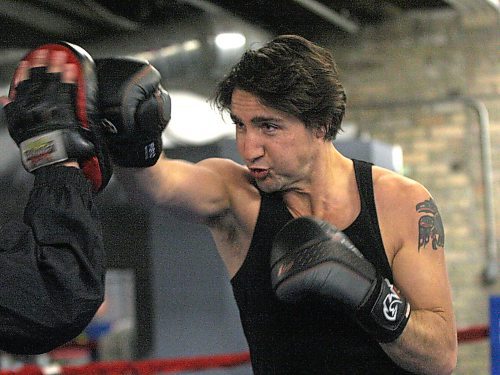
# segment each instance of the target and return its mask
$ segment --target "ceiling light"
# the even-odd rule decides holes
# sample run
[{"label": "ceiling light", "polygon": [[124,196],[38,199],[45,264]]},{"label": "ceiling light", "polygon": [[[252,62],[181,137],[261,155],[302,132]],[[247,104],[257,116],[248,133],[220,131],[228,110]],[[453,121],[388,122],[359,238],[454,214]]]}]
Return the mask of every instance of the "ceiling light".
[{"label": "ceiling light", "polygon": [[245,36],[240,33],[220,33],[215,38],[215,42],[218,48],[225,50],[230,49],[236,49],[240,48],[244,46],[246,42]]}]

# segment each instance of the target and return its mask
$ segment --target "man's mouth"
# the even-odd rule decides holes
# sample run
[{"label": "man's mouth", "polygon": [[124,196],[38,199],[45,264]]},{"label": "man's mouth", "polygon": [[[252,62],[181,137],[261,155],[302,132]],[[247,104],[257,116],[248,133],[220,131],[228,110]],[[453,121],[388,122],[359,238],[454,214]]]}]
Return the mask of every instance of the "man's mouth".
[{"label": "man's mouth", "polygon": [[268,169],[260,168],[249,168],[249,170],[251,174],[255,179],[259,180],[263,179],[267,177],[269,173],[269,171]]}]

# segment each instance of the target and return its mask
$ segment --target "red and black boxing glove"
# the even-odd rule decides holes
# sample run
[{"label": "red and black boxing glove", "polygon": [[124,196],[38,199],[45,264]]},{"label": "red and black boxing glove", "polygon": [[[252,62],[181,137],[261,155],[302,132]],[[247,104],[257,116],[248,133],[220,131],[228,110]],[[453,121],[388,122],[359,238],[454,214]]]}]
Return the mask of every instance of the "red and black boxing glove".
[{"label": "red and black boxing glove", "polygon": [[9,93],[10,102],[4,108],[6,118],[10,135],[20,148],[23,166],[31,173],[39,168],[68,160],[77,160],[85,175],[90,181],[95,192],[102,191],[112,176],[112,168],[99,122],[97,107],[97,82],[94,62],[90,55],[80,47],[66,42],[46,44],[31,51],[23,58],[31,67],[36,51],[46,50],[48,54],[62,52],[66,53],[66,63],[75,64],[77,69],[77,78],[76,83],[61,82],[61,73],[50,73],[45,66],[31,68],[27,79],[19,80],[21,65],[16,69]]},{"label": "red and black boxing glove", "polygon": [[274,291],[280,300],[290,303],[295,303],[309,296],[317,297],[329,304],[343,304],[362,328],[380,342],[392,342],[401,335],[409,319],[410,313],[410,306],[407,300],[396,292],[391,283],[380,275],[371,263],[366,260],[360,252],[342,232],[327,222],[311,217],[300,217],[289,222],[278,232],[273,242],[271,257],[271,278]]},{"label": "red and black boxing glove", "polygon": [[122,167],[148,167],[154,165],[162,153],[162,133],[170,121],[171,111],[171,101],[168,92],[161,87],[161,75],[149,62],[135,58],[123,57],[121,58],[110,58],[96,59],[98,82],[98,100],[100,113],[103,119],[103,124],[108,130],[106,138],[113,162]]}]

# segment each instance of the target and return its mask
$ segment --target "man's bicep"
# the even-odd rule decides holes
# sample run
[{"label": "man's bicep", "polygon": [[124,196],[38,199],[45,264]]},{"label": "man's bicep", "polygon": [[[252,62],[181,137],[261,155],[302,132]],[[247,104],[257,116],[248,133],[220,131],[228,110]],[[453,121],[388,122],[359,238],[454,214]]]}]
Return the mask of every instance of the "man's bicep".
[{"label": "man's bicep", "polygon": [[157,176],[153,177],[153,181],[159,190],[154,193],[156,202],[161,206],[172,209],[195,221],[203,220],[217,215],[229,209],[230,201],[229,185],[225,183],[225,177],[211,163],[201,162],[196,164],[182,160],[164,159],[160,159],[157,166],[153,167],[157,169]]},{"label": "man's bicep", "polygon": [[402,240],[403,245],[397,252],[393,260],[392,267],[395,283],[416,309],[447,310],[451,309],[451,302],[450,289],[446,267],[445,256],[445,243],[444,226],[439,211],[435,202],[429,195],[415,200],[413,206],[413,212],[409,213],[410,220],[406,225],[411,226],[404,232],[406,238]]},{"label": "man's bicep", "polygon": [[117,168],[116,174],[128,193],[129,197],[132,201],[141,201],[149,205],[153,205],[171,212],[189,221],[204,223],[211,219],[228,213],[232,208],[231,203],[241,185],[245,183],[244,177],[244,167],[228,159],[216,158],[205,159],[197,163],[193,163],[182,159],[172,159],[162,156],[155,165],[147,168]]}]

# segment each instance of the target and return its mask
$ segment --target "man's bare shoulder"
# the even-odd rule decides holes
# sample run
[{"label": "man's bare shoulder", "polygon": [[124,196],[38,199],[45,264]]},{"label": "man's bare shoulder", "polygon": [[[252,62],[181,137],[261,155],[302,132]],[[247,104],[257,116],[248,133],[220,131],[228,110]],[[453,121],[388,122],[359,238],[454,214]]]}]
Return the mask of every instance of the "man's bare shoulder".
[{"label": "man's bare shoulder", "polygon": [[430,194],[426,188],[421,183],[410,178],[402,175],[394,171],[375,166],[373,168],[373,179],[375,194],[378,200],[386,202],[390,205],[406,202],[418,201],[424,198],[428,198]]},{"label": "man's bare shoulder", "polygon": [[406,243],[411,242],[415,248],[418,246],[417,240],[419,235],[420,221],[422,214],[422,208],[431,205],[437,210],[436,206],[430,193],[421,183],[392,171],[374,166],[373,172],[374,190],[376,206],[382,233],[386,247],[389,251],[388,256],[390,260],[400,248]]}]

